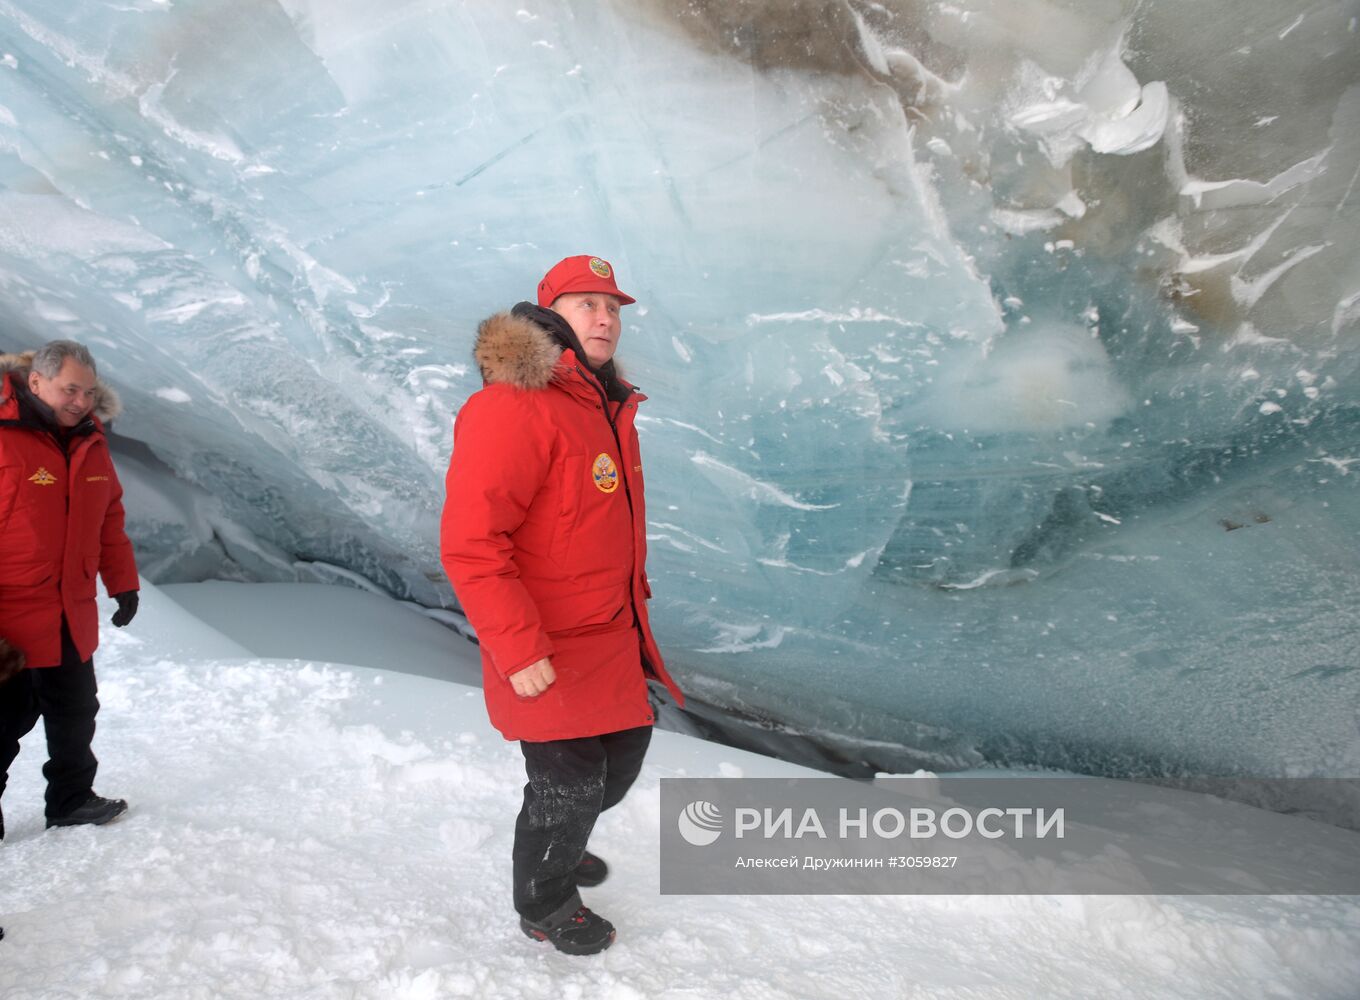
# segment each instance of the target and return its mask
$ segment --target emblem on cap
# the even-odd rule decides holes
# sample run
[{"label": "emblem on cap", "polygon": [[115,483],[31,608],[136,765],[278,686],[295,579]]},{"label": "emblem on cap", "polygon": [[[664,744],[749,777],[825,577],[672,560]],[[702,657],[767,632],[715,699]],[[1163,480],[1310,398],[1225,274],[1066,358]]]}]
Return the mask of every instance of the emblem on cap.
[{"label": "emblem on cap", "polygon": [[619,483],[619,475],[617,467],[612,458],[606,453],[601,453],[594,461],[592,468],[592,475],[595,486],[603,493],[611,494],[617,490]]},{"label": "emblem on cap", "polygon": [[590,270],[597,276],[603,279],[609,279],[612,274],[610,266],[607,262],[599,258],[592,257],[588,263]]}]

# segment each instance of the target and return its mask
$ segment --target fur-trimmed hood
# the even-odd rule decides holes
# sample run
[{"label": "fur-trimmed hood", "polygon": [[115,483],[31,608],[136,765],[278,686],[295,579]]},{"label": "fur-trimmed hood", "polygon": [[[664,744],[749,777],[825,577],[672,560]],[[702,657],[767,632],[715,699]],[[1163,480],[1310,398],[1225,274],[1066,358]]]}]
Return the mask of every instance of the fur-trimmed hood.
[{"label": "fur-trimmed hood", "polygon": [[[120,397],[115,390],[101,379],[97,379],[95,400],[92,414],[102,422],[107,423],[121,414],[123,409]],[[0,405],[9,400],[4,394],[3,378],[7,374],[13,373],[26,384],[35,351],[27,351],[15,354],[0,354]]]},{"label": "fur-trimmed hood", "polygon": [[473,353],[486,383],[506,383],[524,389],[542,389],[566,374],[558,366],[564,350],[570,349],[583,366],[593,374],[609,398],[616,401],[627,399],[634,389],[623,378],[616,361],[612,359],[601,366],[594,366],[587,359],[576,335],[559,313],[522,301],[510,311],[496,314],[480,323]]},{"label": "fur-trimmed hood", "polygon": [[551,383],[555,367],[564,350],[546,329],[526,317],[504,311],[487,318],[479,326],[473,354],[486,383],[505,383],[521,389],[544,389]]}]

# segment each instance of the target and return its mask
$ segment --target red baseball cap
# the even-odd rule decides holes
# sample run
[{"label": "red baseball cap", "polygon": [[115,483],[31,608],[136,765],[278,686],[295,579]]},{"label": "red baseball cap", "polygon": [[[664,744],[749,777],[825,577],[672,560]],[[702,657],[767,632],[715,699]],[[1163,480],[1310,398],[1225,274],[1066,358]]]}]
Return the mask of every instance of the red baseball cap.
[{"label": "red baseball cap", "polygon": [[619,290],[615,282],[614,271],[609,262],[601,258],[587,255],[579,255],[563,259],[551,268],[538,284],[537,301],[541,307],[547,308],[561,295],[569,293],[590,292],[599,292],[617,297],[622,305],[633,304],[636,300]]}]

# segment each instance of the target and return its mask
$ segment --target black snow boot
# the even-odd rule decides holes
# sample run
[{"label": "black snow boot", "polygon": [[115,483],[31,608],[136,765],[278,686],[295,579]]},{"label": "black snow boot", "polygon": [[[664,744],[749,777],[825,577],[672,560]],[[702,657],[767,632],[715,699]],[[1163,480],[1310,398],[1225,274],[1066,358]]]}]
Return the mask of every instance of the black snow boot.
[{"label": "black snow boot", "polygon": [[62,817],[49,817],[46,821],[46,828],[84,825],[103,825],[115,819],[127,811],[128,805],[126,801],[121,799],[107,799],[91,793],[90,797],[76,809]]},{"label": "black snow boot", "polygon": [[608,877],[609,869],[604,860],[588,851],[585,851],[574,872],[575,881],[578,887],[591,887],[598,886]]},{"label": "black snow boot", "polygon": [[570,955],[592,955],[607,949],[615,941],[616,931],[610,922],[581,904],[573,910],[562,909],[540,921],[531,921],[522,917],[520,921],[521,930],[530,938],[552,944],[557,950]]}]

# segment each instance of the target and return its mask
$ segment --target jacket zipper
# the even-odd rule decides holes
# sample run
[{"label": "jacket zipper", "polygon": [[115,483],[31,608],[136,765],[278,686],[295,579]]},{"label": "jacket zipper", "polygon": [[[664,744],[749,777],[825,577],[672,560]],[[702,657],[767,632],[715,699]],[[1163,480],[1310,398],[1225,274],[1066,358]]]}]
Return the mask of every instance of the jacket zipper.
[{"label": "jacket zipper", "polygon": [[[621,466],[620,471],[630,515],[630,532],[636,533],[636,513],[626,472],[621,442],[614,417],[610,415],[609,399],[597,380],[590,378],[579,365],[576,371],[586,383],[592,386],[600,399],[600,408],[610,428],[615,444]],[[629,594],[630,598],[630,607],[634,616],[634,625],[639,637],[641,658],[644,674],[659,681],[659,676],[647,658],[645,638],[641,628],[641,618],[638,612],[635,590],[635,567],[630,564]],[[636,537],[630,539],[630,547],[633,553],[633,564],[636,560]],[[626,401],[620,401],[621,408]]]}]

